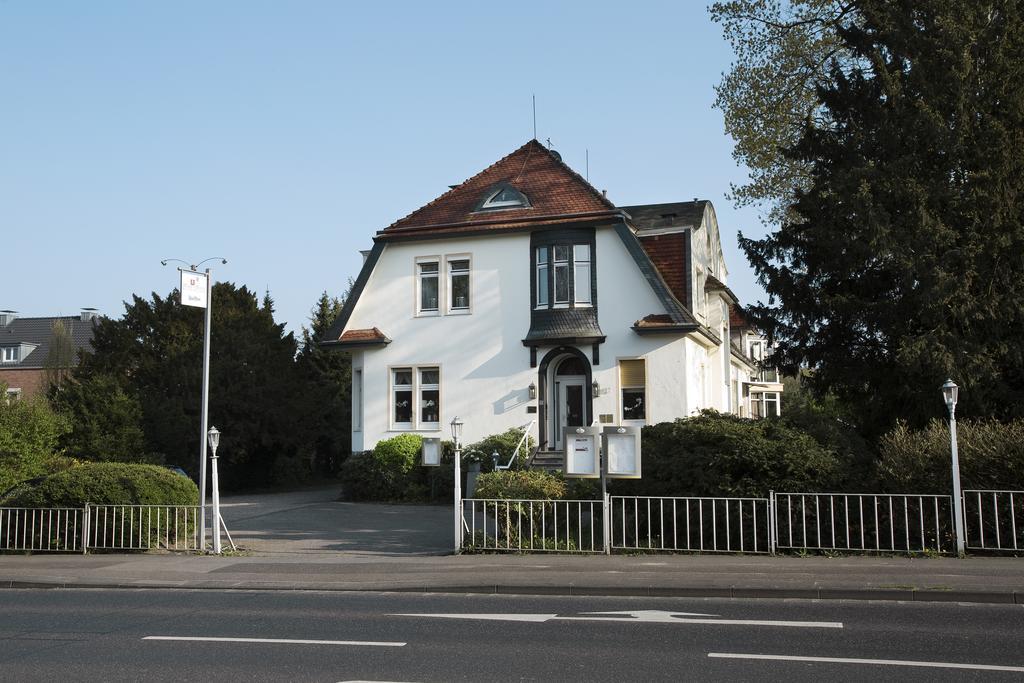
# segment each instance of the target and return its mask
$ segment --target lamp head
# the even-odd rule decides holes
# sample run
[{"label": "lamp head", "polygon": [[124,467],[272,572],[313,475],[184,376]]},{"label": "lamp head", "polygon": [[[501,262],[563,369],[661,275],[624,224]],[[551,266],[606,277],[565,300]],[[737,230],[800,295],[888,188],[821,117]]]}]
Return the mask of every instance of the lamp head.
[{"label": "lamp head", "polygon": [[214,457],[216,456],[216,452],[219,445],[220,432],[215,426],[211,426],[207,434],[209,445],[213,452]]},{"label": "lamp head", "polygon": [[943,384],[941,388],[946,405],[950,408],[954,407],[956,405],[958,398],[958,386],[951,379],[947,379],[947,381]]},{"label": "lamp head", "polygon": [[457,415],[453,419],[450,424],[452,437],[456,444],[459,443],[464,423],[460,419]]}]

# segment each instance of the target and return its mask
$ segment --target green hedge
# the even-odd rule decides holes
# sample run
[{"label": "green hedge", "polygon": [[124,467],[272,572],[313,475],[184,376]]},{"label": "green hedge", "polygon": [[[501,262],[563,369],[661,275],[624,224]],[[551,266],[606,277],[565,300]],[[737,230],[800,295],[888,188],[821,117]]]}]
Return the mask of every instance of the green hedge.
[{"label": "green hedge", "polygon": [[9,500],[0,501],[4,506],[23,507],[82,507],[86,503],[124,505],[198,505],[198,488],[194,482],[165,468],[153,465],[114,463],[86,463],[52,475],[33,488],[15,492]]},{"label": "green hedge", "polygon": [[419,464],[423,438],[414,434],[404,434],[378,442],[374,450],[351,454],[341,466],[341,478],[345,494],[349,499],[359,501],[408,502],[425,502],[451,500],[454,482],[453,447],[450,442],[442,442],[442,458],[440,467],[426,467]]},{"label": "green hedge", "polygon": [[[466,447],[465,452],[480,460],[482,472],[489,472],[493,470],[493,453],[497,452],[499,456],[499,463],[503,466],[509,463],[517,446],[522,438],[522,431],[514,428],[499,434],[488,436],[481,440]],[[512,465],[512,469],[520,469],[524,467],[536,443],[531,435],[519,448]]]},{"label": "green hedge", "polygon": [[566,492],[566,484],[561,475],[556,475],[540,470],[529,470],[513,471],[486,472],[479,476],[474,497],[480,499],[508,499],[553,500],[564,499]]},{"label": "green hedge", "polygon": [[749,419],[705,410],[697,416],[644,427],[642,431],[642,480],[615,480],[608,485],[612,493],[626,495],[683,496],[766,496],[769,491],[828,491],[834,488],[843,471],[840,461],[833,449],[824,446],[807,433],[776,419]]},{"label": "green hedge", "polygon": [[[905,424],[900,424],[881,439],[878,477],[884,491],[908,493],[950,493],[952,486],[951,445],[948,424],[945,420],[934,420],[922,430],[912,430]],[[984,420],[964,420],[958,422],[958,453],[961,471],[961,482],[964,489],[1006,489],[1021,490],[1024,486],[1024,419],[1006,423]]]}]

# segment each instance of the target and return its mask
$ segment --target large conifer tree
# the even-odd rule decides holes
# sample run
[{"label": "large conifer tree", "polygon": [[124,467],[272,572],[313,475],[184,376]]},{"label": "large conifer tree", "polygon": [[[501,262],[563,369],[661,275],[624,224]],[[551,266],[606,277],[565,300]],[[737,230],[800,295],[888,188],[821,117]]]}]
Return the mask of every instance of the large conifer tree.
[{"label": "large conifer tree", "polygon": [[807,120],[799,143],[788,153],[812,174],[807,189],[798,191],[789,220],[763,240],[740,239],[770,297],[769,304],[751,307],[754,319],[778,344],[776,360],[789,369],[810,368],[812,387],[836,394],[854,408],[864,428],[876,434],[899,417],[917,423],[944,413],[937,388],[948,375],[962,386],[959,414],[1006,417],[1024,414],[1024,307],[1018,294],[1024,289],[1024,26],[1018,1],[858,0],[858,21],[839,30],[844,52],[854,57],[832,65],[827,85],[818,90],[826,116]]}]

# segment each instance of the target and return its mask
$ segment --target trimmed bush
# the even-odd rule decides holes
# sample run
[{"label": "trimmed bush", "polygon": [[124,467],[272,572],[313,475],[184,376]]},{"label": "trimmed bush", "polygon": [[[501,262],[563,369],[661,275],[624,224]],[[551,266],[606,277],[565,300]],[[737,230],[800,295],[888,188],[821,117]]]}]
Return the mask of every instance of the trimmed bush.
[{"label": "trimmed bush", "polygon": [[[903,422],[880,439],[880,459],[878,463],[878,478],[886,492],[949,494],[952,489],[951,447],[948,423],[942,420],[932,420],[924,429],[912,430]],[[987,420],[958,420],[958,454],[960,463],[962,486],[966,489],[1006,489],[1021,490],[1024,486],[1024,418],[1007,423]]]},{"label": "trimmed bush", "polygon": [[705,410],[698,416],[644,427],[642,431],[642,480],[614,480],[609,486],[615,494],[666,496],[696,495],[703,496],[766,496],[769,491],[827,491],[833,489],[841,472],[837,455],[808,434],[775,419],[749,419]]},{"label": "trimmed bush", "polygon": [[[500,434],[492,435],[486,437],[480,441],[466,447],[465,452],[480,460],[483,472],[493,471],[493,461],[492,454],[497,450],[500,465],[506,465],[512,457],[514,451],[522,438],[522,431],[518,429],[510,429]],[[512,469],[523,469],[536,443],[530,435],[519,449],[512,465]]]},{"label": "trimmed bush", "polygon": [[198,504],[198,488],[194,482],[165,468],[153,465],[116,463],[85,463],[50,476],[35,487],[14,493],[9,500],[0,501],[4,506],[23,507],[82,507],[86,503],[124,505],[184,505],[193,506]]},{"label": "trimmed bush", "polygon": [[341,476],[347,494],[352,500],[365,501],[398,501],[421,500],[427,497],[428,489],[414,471],[417,465],[422,446],[422,437],[414,434],[403,434],[378,442],[373,450],[351,455],[342,466]]},{"label": "trimmed bush", "polygon": [[566,484],[562,478],[542,470],[510,471],[482,473],[477,480],[476,498],[547,500],[556,500],[564,498],[566,493]]}]

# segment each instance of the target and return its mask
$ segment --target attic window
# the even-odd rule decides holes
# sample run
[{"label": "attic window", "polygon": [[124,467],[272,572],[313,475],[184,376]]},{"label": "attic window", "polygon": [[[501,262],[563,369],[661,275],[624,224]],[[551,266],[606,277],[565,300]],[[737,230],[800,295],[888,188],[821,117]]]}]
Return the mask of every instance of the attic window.
[{"label": "attic window", "polygon": [[523,207],[528,207],[529,203],[525,196],[510,185],[503,185],[490,193],[480,206],[479,210],[496,209],[503,209]]}]

